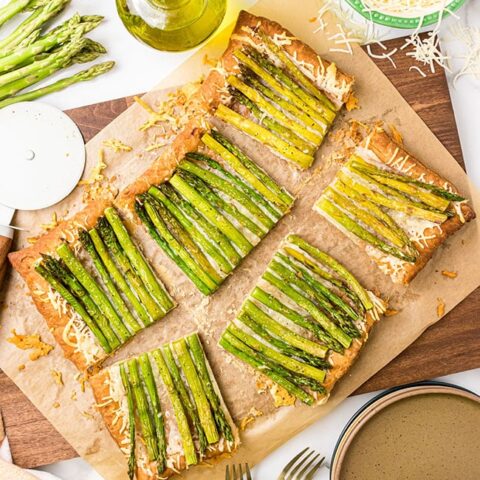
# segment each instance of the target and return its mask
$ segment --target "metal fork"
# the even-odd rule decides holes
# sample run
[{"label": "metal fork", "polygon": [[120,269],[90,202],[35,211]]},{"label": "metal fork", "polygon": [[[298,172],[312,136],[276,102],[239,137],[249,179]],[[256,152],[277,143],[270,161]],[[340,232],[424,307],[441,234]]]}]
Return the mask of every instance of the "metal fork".
[{"label": "metal fork", "polygon": [[322,456],[314,450],[307,447],[295,456],[284,468],[277,480],[311,480],[321,466],[325,459],[325,457],[319,458]]},{"label": "metal fork", "polygon": [[252,478],[248,463],[245,463],[245,476],[244,478],[244,473],[242,468],[242,464],[238,464],[238,475],[237,472],[237,466],[232,464],[231,469],[231,475],[230,472],[230,467],[227,465],[226,467],[225,480],[243,480],[245,477],[245,480],[252,480]]}]

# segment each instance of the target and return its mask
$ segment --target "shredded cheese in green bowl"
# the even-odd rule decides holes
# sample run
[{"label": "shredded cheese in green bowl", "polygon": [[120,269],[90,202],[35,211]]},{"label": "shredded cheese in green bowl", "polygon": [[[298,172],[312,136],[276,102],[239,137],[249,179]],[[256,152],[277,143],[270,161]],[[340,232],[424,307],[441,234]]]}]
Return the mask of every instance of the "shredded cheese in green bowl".
[{"label": "shredded cheese in green bowl", "polygon": [[438,22],[441,16],[444,17],[458,10],[465,2],[465,0],[346,0],[346,2],[367,19],[381,25],[397,28],[411,29],[428,26]]}]

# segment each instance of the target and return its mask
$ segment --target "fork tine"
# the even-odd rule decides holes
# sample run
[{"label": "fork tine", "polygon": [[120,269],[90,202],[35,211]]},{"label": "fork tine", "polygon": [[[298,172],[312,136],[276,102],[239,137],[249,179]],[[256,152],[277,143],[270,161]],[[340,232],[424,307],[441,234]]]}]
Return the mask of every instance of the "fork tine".
[{"label": "fork tine", "polygon": [[309,450],[309,447],[307,447],[290,460],[290,462],[285,466],[277,480],[286,480],[286,475],[290,469],[303,454],[308,450]]},{"label": "fork tine", "polygon": [[227,465],[226,468],[225,476],[225,480],[231,480],[230,477],[230,472],[229,465]]},{"label": "fork tine", "polygon": [[252,478],[248,463],[245,463],[246,473],[246,480],[252,480]]},{"label": "fork tine", "polygon": [[233,480],[237,480],[237,475],[236,466],[235,463],[232,467],[233,475]]},{"label": "fork tine", "polygon": [[325,459],[325,457],[324,457],[320,459],[320,460],[312,469],[309,474],[305,477],[305,480],[312,480],[315,474],[321,466],[323,463]]},{"label": "fork tine", "polygon": [[[297,478],[296,475],[297,473],[300,469],[308,460],[312,455],[315,455],[315,451],[311,450],[307,455],[303,457],[299,463],[294,467],[288,475],[287,479],[292,479]],[[300,478],[302,477],[297,477]]]},{"label": "fork tine", "polygon": [[239,480],[243,480],[243,471],[242,464],[239,464]]},{"label": "fork tine", "polygon": [[[297,478],[301,480],[302,480],[307,477],[306,476],[311,467],[320,456],[320,454],[316,453],[311,460],[305,463],[305,461],[303,462],[304,468],[299,472]],[[315,453],[314,449],[313,451],[312,449],[312,453]],[[302,465],[301,463],[300,466]]]}]

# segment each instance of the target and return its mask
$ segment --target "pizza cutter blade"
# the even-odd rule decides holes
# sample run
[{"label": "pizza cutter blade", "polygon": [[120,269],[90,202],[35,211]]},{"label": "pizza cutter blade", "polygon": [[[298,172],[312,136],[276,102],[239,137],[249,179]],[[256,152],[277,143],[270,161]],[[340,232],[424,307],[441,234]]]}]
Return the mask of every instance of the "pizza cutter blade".
[{"label": "pizza cutter blade", "polygon": [[0,158],[0,285],[6,267],[5,261],[13,236],[14,228],[10,224],[16,209],[25,210],[35,210],[45,208],[57,203],[67,196],[76,186],[83,172],[85,164],[85,147],[81,133],[73,121],[62,111],[49,105],[37,102],[22,102],[0,109],[0,144],[2,151]]}]

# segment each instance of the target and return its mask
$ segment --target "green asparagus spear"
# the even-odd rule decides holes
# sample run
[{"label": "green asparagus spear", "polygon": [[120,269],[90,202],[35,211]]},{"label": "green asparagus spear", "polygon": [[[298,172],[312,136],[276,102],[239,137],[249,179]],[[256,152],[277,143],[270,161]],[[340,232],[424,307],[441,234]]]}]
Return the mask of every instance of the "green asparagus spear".
[{"label": "green asparagus spear", "polygon": [[269,201],[276,205],[285,213],[290,207],[295,199],[283,189],[264,171],[255,163],[251,160],[239,149],[218,132],[213,129],[210,134],[206,134],[202,137],[202,141],[212,150],[221,156],[237,174],[246,179],[246,181]]},{"label": "green asparagus spear", "polygon": [[208,441],[207,439],[199,417],[197,408],[188,391],[173,355],[171,345],[163,345],[162,350],[164,359],[177,390],[178,394],[186,413],[190,423],[198,438],[200,456],[203,457],[208,446]]},{"label": "green asparagus spear", "polygon": [[194,442],[190,430],[187,417],[181,400],[179,396],[173,380],[164,358],[160,350],[154,350],[152,355],[157,365],[160,375],[168,393],[173,409],[176,418],[179,431],[185,456],[186,465],[192,465],[197,464],[198,461]]},{"label": "green asparagus spear", "polygon": [[[159,234],[169,246],[164,251],[175,261],[179,258],[182,262],[176,262],[177,264],[199,289],[203,293],[206,295],[213,293],[217,287],[215,283],[209,276],[197,263],[194,258],[191,257],[189,253],[185,248],[175,237],[170,231],[162,216],[159,212],[156,205],[147,197],[144,201],[144,207],[147,214]],[[163,243],[159,245],[164,246]]]},{"label": "green asparagus spear", "polygon": [[244,344],[233,335],[226,331],[220,339],[219,344],[223,348],[254,368],[281,386],[288,392],[308,405],[312,405],[314,401],[313,396],[303,390],[293,383],[285,376],[278,373],[277,371],[267,367],[264,362],[260,361],[254,356],[249,354],[250,350],[255,353],[252,349],[247,350],[248,346]]},{"label": "green asparagus spear", "polygon": [[200,167],[194,163],[187,160],[184,160],[178,165],[181,170],[187,171],[201,179],[212,187],[222,192],[240,204],[254,216],[266,229],[270,229],[274,226],[274,222],[245,194],[235,186],[214,173]]},{"label": "green asparagus spear", "polygon": [[246,312],[250,318],[262,325],[266,329],[287,343],[297,348],[317,357],[324,358],[328,350],[328,348],[304,337],[289,329],[276,321],[250,300],[246,300],[242,307],[242,312]]},{"label": "green asparagus spear", "polygon": [[110,276],[111,276],[115,283],[132,305],[135,311],[141,320],[144,326],[151,324],[152,322],[144,306],[134,293],[127,281],[118,268],[108,252],[108,250],[96,228],[89,230],[89,234],[96,250],[107,270]]},{"label": "green asparagus spear", "polygon": [[234,440],[232,430],[223,410],[222,405],[212,382],[212,379],[208,369],[204,351],[197,333],[188,336],[186,340],[197,372],[212,410],[214,419],[218,430],[228,442],[233,442]]},{"label": "green asparagus spear", "polygon": [[106,62],[97,64],[85,70],[79,72],[70,77],[64,78],[44,87],[10,97],[0,101],[0,108],[19,102],[30,101],[37,99],[48,94],[62,90],[73,84],[93,79],[111,70],[115,64],[115,62]]},{"label": "green asparagus spear", "polygon": [[93,318],[88,313],[79,300],[46,268],[41,263],[34,268],[50,285],[54,289],[61,295],[82,319],[91,331],[105,352],[109,353],[113,350],[109,342],[105,337],[101,330]]},{"label": "green asparagus spear", "polygon": [[270,62],[268,58],[251,47],[247,51],[248,56],[254,60],[258,65],[266,71],[279,82],[280,82],[291,92],[317,112],[321,112],[321,114],[329,123],[333,123],[336,115],[336,109],[330,101],[330,106],[327,106],[327,101],[320,101],[302,88],[294,81],[279,67]]},{"label": "green asparagus spear", "polygon": [[236,266],[241,261],[241,257],[235,249],[228,238],[214,225],[208,220],[189,202],[182,197],[172,186],[167,183],[160,186],[160,188],[181,210],[198,224],[205,233],[221,250],[232,266]]},{"label": "green asparagus spear", "polygon": [[238,176],[231,173],[216,161],[207,156],[197,152],[187,154],[187,158],[206,163],[210,168],[217,171],[225,178],[237,187],[257,204],[267,211],[270,217],[277,221],[282,217],[282,213],[256,190],[249,185],[247,181]]},{"label": "green asparagus spear", "polygon": [[0,26],[1,26],[16,15],[25,9],[30,2],[30,0],[11,0],[5,5],[0,8]]},{"label": "green asparagus spear", "polygon": [[245,256],[252,250],[253,246],[237,228],[197,191],[192,187],[179,175],[176,174],[170,180],[170,184],[184,197],[191,203],[195,205],[198,210],[237,246],[241,253]]},{"label": "green asparagus spear", "polygon": [[373,308],[373,304],[367,292],[350,271],[345,268],[344,266],[329,255],[310,244],[297,235],[289,235],[286,240],[300,248],[316,260],[325,265],[338,274],[359,297],[366,310],[369,310]]},{"label": "green asparagus spear", "polygon": [[216,263],[222,272],[229,273],[232,269],[227,259],[223,255],[216,245],[211,242],[209,238],[204,235],[188,218],[182,211],[180,207],[170,200],[170,199],[162,190],[156,187],[151,187],[148,192],[153,197],[158,201],[161,202],[178,221],[185,230],[190,234],[192,238]]},{"label": "green asparagus spear", "polygon": [[152,417],[152,413],[146,396],[143,384],[140,377],[138,362],[135,358],[127,361],[128,371],[128,379],[132,390],[137,412],[139,417],[142,431],[142,436],[145,443],[148,455],[150,461],[156,461],[159,457],[158,445],[156,436],[155,427]]},{"label": "green asparagus spear", "polygon": [[196,404],[200,420],[206,436],[208,443],[211,444],[218,442],[219,438],[219,434],[215,422],[210,405],[200,379],[197,373],[187,345],[186,340],[183,338],[172,343],[172,347],[175,352],[180,365],[189,385],[191,391]]},{"label": "green asparagus spear", "polygon": [[151,318],[150,324],[163,316],[162,310],[149,293],[142,281],[133,268],[128,258],[119,243],[112,228],[105,217],[101,217],[97,224],[97,228],[110,253],[112,254],[123,274],[137,294],[141,302],[145,307]]},{"label": "green asparagus spear", "polygon": [[255,299],[270,309],[282,315],[289,320],[299,326],[311,332],[323,343],[328,347],[333,350],[340,353],[343,352],[343,347],[335,340],[321,327],[319,323],[309,318],[302,315],[284,304],[274,296],[259,287],[255,287],[251,295]]},{"label": "green asparagus spear", "polygon": [[123,363],[119,365],[120,375],[124,389],[127,395],[127,399],[129,420],[129,429],[130,453],[128,463],[128,474],[130,480],[134,480],[136,469],[136,441],[135,414],[134,397],[131,385],[126,370],[125,366]]},{"label": "green asparagus spear", "polygon": [[112,206],[105,210],[105,216],[113,229],[117,238],[125,253],[129,259],[137,273],[165,313],[172,309],[175,305],[165,288],[159,281],[154,274],[151,268],[131,238],[118,213]]},{"label": "green asparagus spear", "polygon": [[249,315],[244,311],[237,316],[237,320],[245,324],[257,335],[263,339],[282,353],[288,356],[301,359],[301,360],[310,365],[323,369],[330,368],[328,361],[306,352],[277,337],[272,335],[264,325],[262,325],[261,320]]},{"label": "green asparagus spear", "polygon": [[305,153],[299,150],[254,122],[244,117],[222,104],[220,104],[215,115],[222,120],[230,124],[264,144],[277,152],[283,157],[296,163],[303,169],[310,167],[314,160],[313,156]]},{"label": "green asparagus spear", "polygon": [[357,237],[385,253],[398,258],[406,262],[413,263],[416,261],[416,256],[409,255],[401,250],[386,243],[371,233],[339,209],[323,195],[316,204],[314,208],[318,211],[323,212],[337,223]]},{"label": "green asparagus spear", "polygon": [[330,110],[334,111],[338,109],[336,107],[328,98],[300,69],[290,58],[282,47],[276,44],[269,36],[262,32],[260,32],[261,37],[268,48],[283,64],[288,72],[293,76],[295,80],[303,86],[309,93],[313,95],[330,109]]},{"label": "green asparagus spear", "polygon": [[89,254],[97,271],[102,279],[110,295],[113,306],[120,316],[121,320],[125,323],[128,328],[135,333],[141,330],[141,326],[130,312],[125,302],[118,291],[113,280],[110,275],[96,249],[90,236],[86,230],[81,230],[79,233],[79,238],[85,249]]},{"label": "green asparagus spear", "polygon": [[117,338],[113,335],[111,329],[107,328],[108,323],[114,330],[116,334],[123,344],[132,336],[123,324],[119,316],[111,304],[109,299],[95,280],[75,256],[66,243],[62,243],[57,249],[57,252],[72,273],[87,291],[97,306],[105,317],[99,325],[107,338],[110,344],[114,348],[119,345]]},{"label": "green asparagus spear", "polygon": [[148,395],[149,401],[152,407],[153,424],[155,429],[158,454],[157,463],[158,461],[157,469],[159,474],[163,472],[166,468],[167,450],[166,436],[163,415],[157,388],[150,360],[148,354],[145,353],[139,356],[138,361],[143,379]]}]

